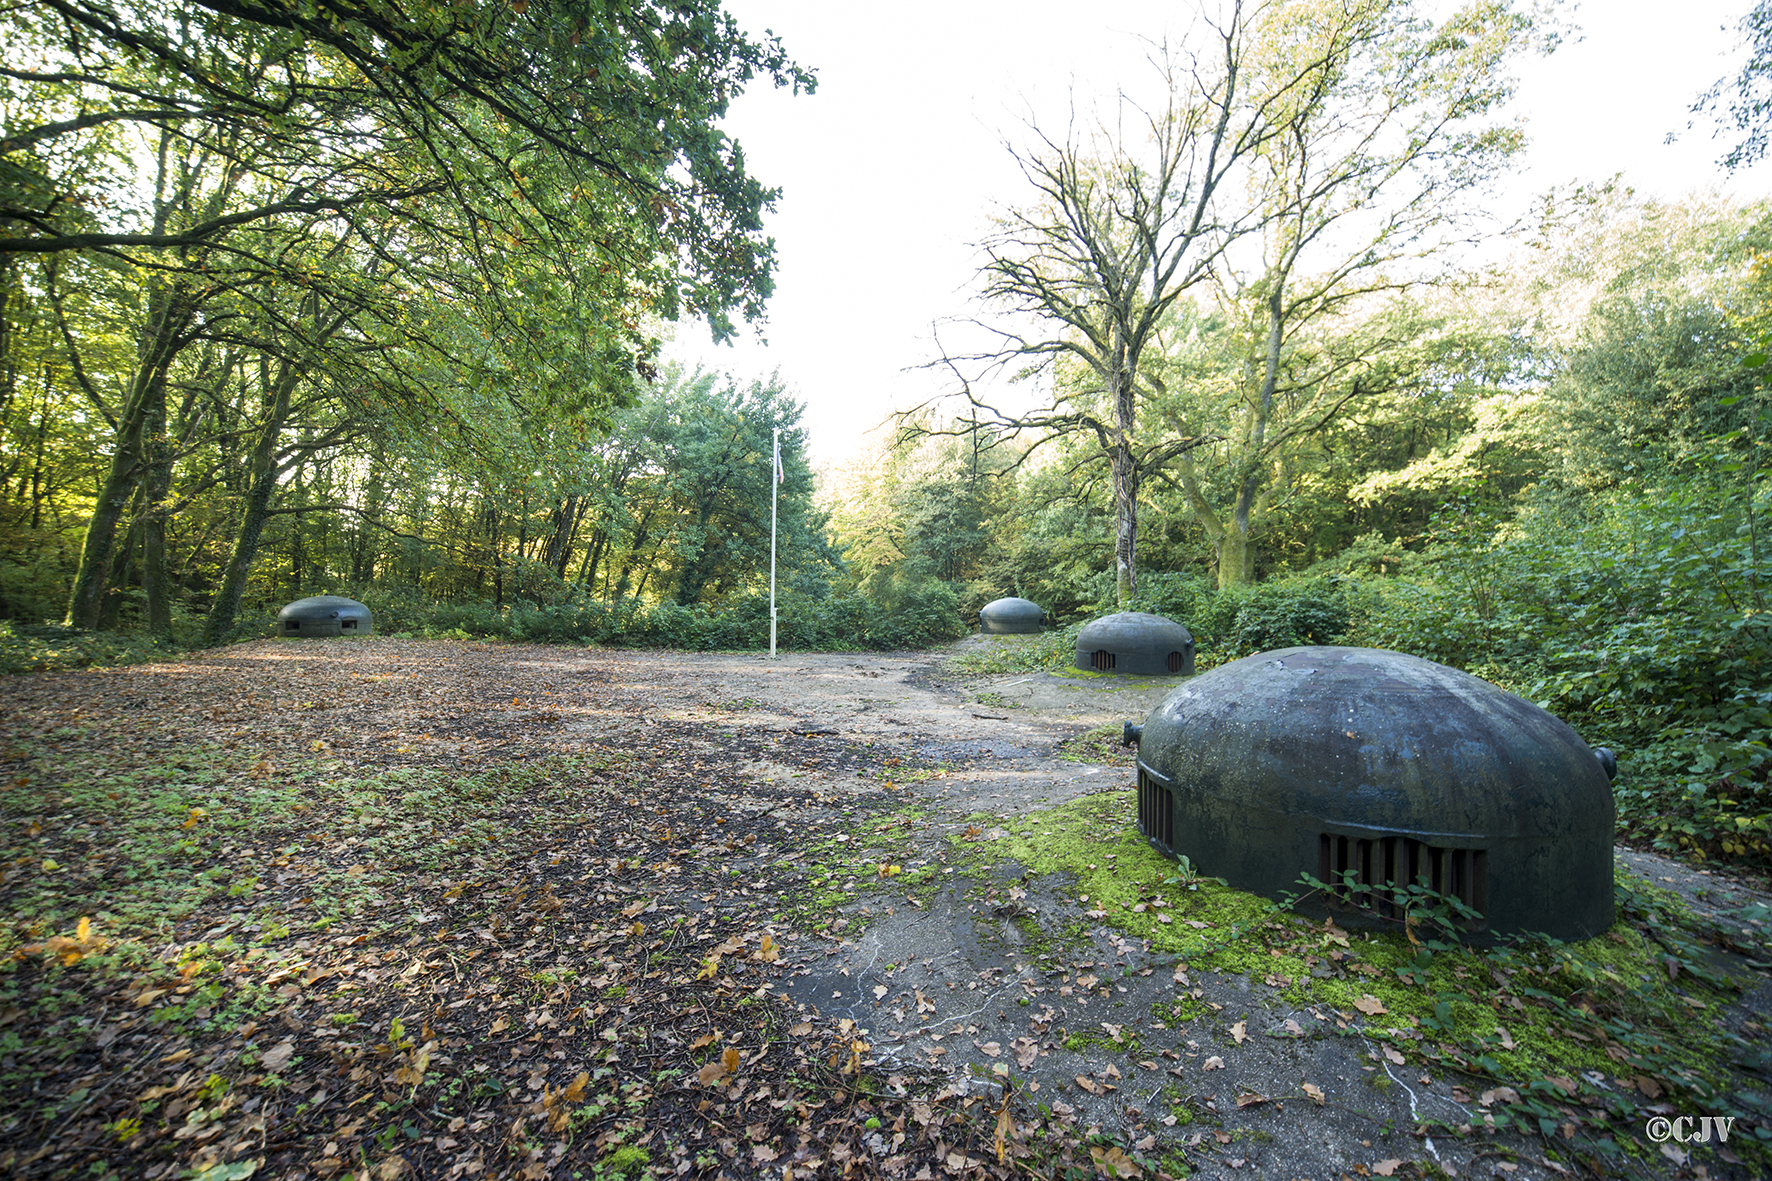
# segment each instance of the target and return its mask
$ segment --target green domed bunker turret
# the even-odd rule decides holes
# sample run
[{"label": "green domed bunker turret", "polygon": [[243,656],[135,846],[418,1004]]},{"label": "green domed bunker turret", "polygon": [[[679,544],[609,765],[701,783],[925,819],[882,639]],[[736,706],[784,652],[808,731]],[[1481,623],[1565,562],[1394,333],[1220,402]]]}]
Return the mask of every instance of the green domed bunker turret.
[{"label": "green domed bunker turret", "polygon": [[296,638],[318,638],[342,636],[362,636],[372,634],[373,616],[369,608],[356,600],[334,595],[307,597],[288,604],[278,614],[277,633],[279,637]]},{"label": "green domed bunker turret", "polygon": [[995,600],[983,607],[979,614],[980,633],[988,634],[1036,634],[1040,632],[1044,611],[1036,604],[1023,598],[1008,597]]},{"label": "green domed bunker turret", "polygon": [[1136,675],[1193,675],[1195,667],[1195,645],[1191,634],[1184,626],[1163,616],[1142,612],[1122,612],[1103,617],[1087,624],[1079,631],[1075,652],[1075,667],[1091,671]]},{"label": "green domed bunker turret", "polygon": [[1375,922],[1400,920],[1405,899],[1396,889],[1414,882],[1461,901],[1483,916],[1468,928],[1479,936],[1539,931],[1565,940],[1597,935],[1614,921],[1612,752],[1591,749],[1568,725],[1535,705],[1466,673],[1401,653],[1346,647],[1298,647],[1255,655],[1214,669],[1172,692],[1141,726],[1126,724],[1126,742],[1137,742],[1139,829],[1159,850],[1188,857],[1200,872],[1270,898],[1309,894],[1301,874],[1338,887],[1328,899],[1311,895],[1300,909]]}]

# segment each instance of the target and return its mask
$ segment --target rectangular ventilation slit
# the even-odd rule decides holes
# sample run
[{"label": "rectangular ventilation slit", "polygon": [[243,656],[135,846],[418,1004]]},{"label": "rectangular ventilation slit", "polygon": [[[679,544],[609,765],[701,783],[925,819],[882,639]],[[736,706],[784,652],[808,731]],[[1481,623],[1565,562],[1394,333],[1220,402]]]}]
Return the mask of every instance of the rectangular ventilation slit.
[{"label": "rectangular ventilation slit", "polygon": [[[1358,908],[1379,917],[1401,921],[1407,917],[1411,885],[1457,900],[1483,916],[1487,914],[1487,856],[1484,850],[1439,847],[1402,835],[1358,839],[1322,832],[1318,844],[1318,879],[1331,886],[1329,902]],[[1463,921],[1468,931],[1487,928],[1486,917]]]},{"label": "rectangular ventilation slit", "polygon": [[300,631],[300,620],[288,620],[285,625],[287,631]]},{"label": "rectangular ventilation slit", "polygon": [[357,620],[351,619],[353,620],[345,620],[341,621],[341,628],[346,629],[355,629],[357,624]]},{"label": "rectangular ventilation slit", "polygon": [[1173,852],[1173,799],[1167,787],[1154,781],[1141,769],[1138,782],[1139,792],[1139,823],[1144,834],[1166,852]]},{"label": "rectangular ventilation slit", "polygon": [[1114,670],[1117,663],[1117,658],[1115,653],[1103,650],[1098,650],[1091,654],[1091,668],[1098,671]]}]

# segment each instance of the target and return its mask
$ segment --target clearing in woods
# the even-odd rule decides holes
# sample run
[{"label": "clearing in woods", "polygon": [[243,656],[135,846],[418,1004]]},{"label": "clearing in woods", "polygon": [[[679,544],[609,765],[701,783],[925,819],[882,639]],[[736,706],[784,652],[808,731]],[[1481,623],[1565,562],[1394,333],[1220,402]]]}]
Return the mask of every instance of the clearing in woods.
[{"label": "clearing in woods", "polygon": [[[1174,687],[1167,679],[953,674],[945,655],[715,655],[374,639],[248,643],[158,665],[13,678],[0,722],[6,967],[0,977],[0,1163],[18,1177],[667,1176],[1377,1176],[1760,1175],[1767,1169],[1767,898],[1747,885],[1621,851],[1622,921],[1604,940],[1476,953],[1436,944],[1433,930],[1374,935],[1306,921],[1159,858],[1132,831],[1130,756],[1113,739]],[[1654,1142],[1647,1120],[1732,1115],[1729,1140]]]}]

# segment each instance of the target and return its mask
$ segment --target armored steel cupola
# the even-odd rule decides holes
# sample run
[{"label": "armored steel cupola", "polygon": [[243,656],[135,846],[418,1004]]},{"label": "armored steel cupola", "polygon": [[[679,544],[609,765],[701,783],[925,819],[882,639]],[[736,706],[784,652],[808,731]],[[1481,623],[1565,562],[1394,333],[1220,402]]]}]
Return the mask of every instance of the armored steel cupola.
[{"label": "armored steel cupola", "polygon": [[1305,893],[1302,874],[1339,886],[1329,897],[1313,896],[1304,908],[1379,921],[1401,917],[1410,883],[1459,899],[1482,915],[1471,931],[1489,934],[1539,932],[1566,939],[1599,934],[1613,922],[1613,803],[1610,752],[1592,750],[1568,725],[1533,704],[1469,674],[1402,653],[1350,647],[1298,647],[1260,654],[1213,669],[1174,691],[1140,728],[1128,724],[1125,737],[1138,745],[1139,826],[1146,838],[1169,855],[1186,855],[1202,873],[1269,897]]},{"label": "armored steel cupola", "polygon": [[1015,597],[1007,597],[995,600],[983,607],[979,614],[981,632],[988,634],[1036,634],[1040,632],[1044,612],[1038,605],[1026,599]]},{"label": "armored steel cupola", "polygon": [[1185,626],[1163,616],[1144,612],[1121,612],[1096,619],[1079,630],[1075,652],[1075,667],[1100,672],[1141,675],[1193,675],[1195,666],[1195,643]]},{"label": "armored steel cupola", "polygon": [[294,638],[314,638],[369,635],[373,627],[373,614],[363,603],[341,596],[323,595],[301,599],[287,605],[279,612],[277,630],[279,636]]}]

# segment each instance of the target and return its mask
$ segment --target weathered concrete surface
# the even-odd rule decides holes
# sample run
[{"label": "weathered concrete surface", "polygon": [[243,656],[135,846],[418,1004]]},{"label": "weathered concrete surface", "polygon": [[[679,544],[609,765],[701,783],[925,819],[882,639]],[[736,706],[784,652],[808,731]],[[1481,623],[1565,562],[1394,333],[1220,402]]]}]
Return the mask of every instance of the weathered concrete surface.
[{"label": "weathered concrete surface", "polygon": [[1036,634],[1040,632],[1044,611],[1036,604],[1023,598],[1009,597],[995,600],[981,608],[979,615],[980,632],[990,634]]}]

